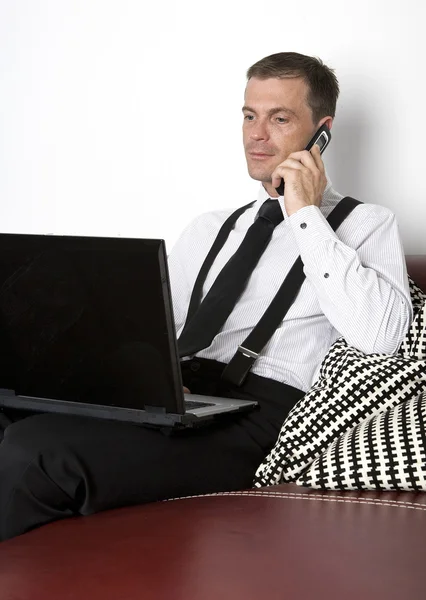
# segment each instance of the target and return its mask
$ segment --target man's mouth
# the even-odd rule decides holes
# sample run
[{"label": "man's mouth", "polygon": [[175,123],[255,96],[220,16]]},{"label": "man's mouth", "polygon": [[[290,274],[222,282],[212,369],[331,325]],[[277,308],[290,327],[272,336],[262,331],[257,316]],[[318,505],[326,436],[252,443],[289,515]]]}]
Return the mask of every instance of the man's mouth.
[{"label": "man's mouth", "polygon": [[274,155],[264,153],[254,152],[250,152],[249,155],[252,158],[260,160],[269,158]]}]

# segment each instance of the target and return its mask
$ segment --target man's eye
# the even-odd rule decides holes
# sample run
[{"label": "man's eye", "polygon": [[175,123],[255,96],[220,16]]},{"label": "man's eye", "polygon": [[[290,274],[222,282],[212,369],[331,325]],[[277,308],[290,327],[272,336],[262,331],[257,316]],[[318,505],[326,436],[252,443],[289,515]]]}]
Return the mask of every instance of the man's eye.
[{"label": "man's eye", "polygon": [[277,121],[280,123],[287,123],[288,121],[288,119],[281,117],[277,117]]},{"label": "man's eye", "polygon": [[245,114],[244,119],[250,121],[254,118],[253,115],[246,115]]}]

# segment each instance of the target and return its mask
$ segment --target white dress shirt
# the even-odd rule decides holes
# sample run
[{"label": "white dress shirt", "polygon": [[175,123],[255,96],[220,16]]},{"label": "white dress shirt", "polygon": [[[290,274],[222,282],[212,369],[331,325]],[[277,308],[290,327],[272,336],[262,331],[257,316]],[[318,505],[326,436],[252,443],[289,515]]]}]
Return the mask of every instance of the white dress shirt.
[{"label": "white dress shirt", "polygon": [[[366,353],[395,353],[413,317],[404,254],[395,217],[386,207],[370,204],[358,205],[335,233],[325,219],[342,197],[328,183],[320,208],[313,206],[303,208],[287,217],[282,196],[277,200],[283,209],[284,221],[275,228],[270,242],[250,278],[246,288],[228,319],[209,347],[196,354],[201,357],[228,363],[239,346],[255,326],[269,305],[295,260],[300,255],[304,264],[305,280],[296,299],[278,328],[251,369],[253,373],[285,383],[307,392],[318,375],[318,368],[329,348],[339,336],[344,336],[348,343]],[[184,326],[192,290],[200,268],[224,221],[235,209],[208,212],[194,219],[184,231],[168,257],[176,328],[178,338]],[[203,289],[203,299],[220,271],[239,246],[262,204],[269,196],[261,184],[256,203],[239,218],[208,273]]]}]

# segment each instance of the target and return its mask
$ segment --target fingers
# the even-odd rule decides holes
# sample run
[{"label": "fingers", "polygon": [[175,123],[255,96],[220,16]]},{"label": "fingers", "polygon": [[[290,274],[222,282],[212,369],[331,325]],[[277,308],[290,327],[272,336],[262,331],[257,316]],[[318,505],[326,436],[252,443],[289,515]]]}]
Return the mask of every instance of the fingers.
[{"label": "fingers", "polygon": [[298,160],[299,162],[314,173],[315,173],[317,169],[321,172],[324,171],[324,166],[318,146],[314,145],[310,151],[304,150],[299,152],[295,152],[289,155],[288,159]]},{"label": "fingers", "polygon": [[313,175],[315,179],[319,179],[321,175],[325,175],[325,168],[322,160],[320,151],[318,146],[314,145],[310,152],[305,150],[302,151],[291,153],[287,159],[282,163],[278,165],[272,175],[272,185],[275,187],[279,187],[282,177],[285,181],[285,174],[290,169],[299,171],[304,175],[309,175],[308,171]]},{"label": "fingers", "polygon": [[276,189],[283,179],[286,185],[284,198],[285,208],[288,216],[290,216],[299,209],[313,205],[320,206],[323,194],[326,187],[326,179],[325,170],[318,146],[314,146],[310,151],[293,152],[284,162],[277,166],[272,175],[272,184]]},{"label": "fingers", "polygon": [[318,170],[323,174],[325,173],[325,167],[321,156],[321,152],[319,146],[315,143],[310,152],[310,154],[313,159]]},{"label": "fingers", "polygon": [[275,188],[279,186],[282,178],[285,179],[289,169],[296,171],[307,172],[308,170],[302,163],[294,158],[289,157],[282,163],[276,168],[272,175],[272,184]]},{"label": "fingers", "polygon": [[189,389],[187,387],[183,386],[183,389],[184,393],[188,393],[189,394],[191,393]]}]

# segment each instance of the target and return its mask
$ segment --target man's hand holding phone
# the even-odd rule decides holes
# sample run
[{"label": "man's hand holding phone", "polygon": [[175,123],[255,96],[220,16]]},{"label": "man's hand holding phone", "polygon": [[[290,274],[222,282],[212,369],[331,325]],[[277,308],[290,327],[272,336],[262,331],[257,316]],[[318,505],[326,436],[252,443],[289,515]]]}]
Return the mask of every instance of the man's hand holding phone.
[{"label": "man's hand holding phone", "polygon": [[272,185],[277,188],[283,179],[285,183],[285,192],[284,199],[286,211],[289,216],[301,208],[312,205],[320,206],[322,197],[327,183],[324,164],[321,157],[321,153],[319,147],[315,144],[310,151],[306,150],[290,154],[284,162],[277,166],[272,175]]}]

